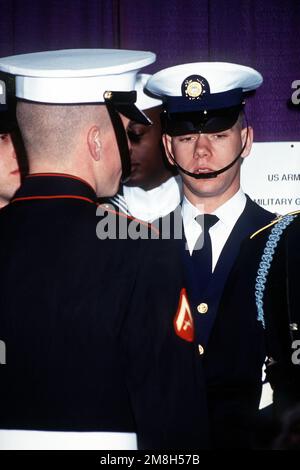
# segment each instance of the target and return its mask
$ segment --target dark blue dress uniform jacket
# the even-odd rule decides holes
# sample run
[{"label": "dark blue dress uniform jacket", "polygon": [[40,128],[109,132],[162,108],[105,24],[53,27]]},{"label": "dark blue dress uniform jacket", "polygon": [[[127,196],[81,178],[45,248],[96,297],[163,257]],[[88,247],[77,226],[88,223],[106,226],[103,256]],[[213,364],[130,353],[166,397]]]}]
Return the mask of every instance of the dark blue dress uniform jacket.
[{"label": "dark blue dress uniform jacket", "polygon": [[204,448],[208,446],[208,426],[206,398],[202,373],[199,369],[195,346],[175,335],[173,320],[178,307],[179,295],[184,282],[179,257],[167,241],[118,239],[100,240],[96,237],[96,226],[100,219],[96,215],[96,195],[90,186],[77,178],[52,174],[28,176],[11,204],[0,211],[0,339],[6,343],[6,365],[0,365],[0,429],[22,429],[137,432],[140,448]]},{"label": "dark blue dress uniform jacket", "polygon": [[[240,252],[226,284],[219,308],[218,317],[215,323],[208,346],[207,363],[208,378],[213,391],[212,397],[218,394],[220,382],[224,383],[224,372],[228,378],[223,395],[227,394],[227,405],[218,410],[215,405],[216,401],[212,399],[212,412],[217,418],[215,440],[220,447],[244,446],[246,442],[257,444],[255,433],[266,432],[270,435],[260,436],[263,444],[268,443],[273,431],[269,427],[269,423],[257,415],[261,389],[261,369],[267,355],[273,359],[267,369],[267,376],[274,389],[274,402],[273,411],[276,418],[282,415],[283,411],[300,402],[300,364],[293,364],[291,360],[293,351],[292,342],[300,339],[299,333],[300,319],[299,311],[300,299],[299,276],[300,253],[299,248],[300,220],[299,216],[283,232],[276,248],[267,277],[263,298],[264,306],[265,330],[258,318],[255,291],[259,265],[267,241],[274,224],[267,227],[243,242]],[[221,348],[226,358],[223,371],[210,367],[217,359],[217,348]],[[291,322],[297,324],[297,328],[294,332],[290,327]]]},{"label": "dark blue dress uniform jacket", "polygon": [[[208,279],[203,279],[202,272],[202,266],[194,262],[193,258],[185,248],[186,238],[178,242],[182,257],[184,269],[184,277],[192,312],[194,318],[196,334],[195,339],[198,344],[205,348],[207,346],[212,328],[218,312],[218,306],[224,287],[226,281],[236,258],[243,240],[259,228],[274,219],[275,215],[267,211],[256,204],[247,195],[247,200],[245,208],[235,225],[223,248],[213,273]],[[197,308],[201,303],[207,304],[208,308],[207,312],[200,314]]]},{"label": "dark blue dress uniform jacket", "polygon": [[[239,252],[242,241],[259,228],[274,219],[275,215],[265,210],[256,204],[248,196],[245,208],[234,227],[223,249],[213,274],[209,279],[202,279],[201,266],[196,266],[198,272],[195,277],[195,267],[189,254],[185,247],[185,239],[173,240],[170,244],[170,254],[176,250],[180,253],[183,272],[183,283],[186,288],[194,322],[195,338],[195,346],[198,353],[198,361],[201,368],[201,382],[205,373],[209,407],[209,417],[212,436],[212,446],[217,448],[252,447],[247,429],[240,425],[244,418],[244,408],[240,408],[240,404],[247,404],[247,410],[258,407],[258,402],[261,390],[261,383],[255,383],[256,387],[254,391],[245,384],[246,394],[246,401],[243,387],[238,383],[232,384],[231,378],[234,371],[227,357],[227,353],[223,346],[223,331],[226,336],[227,329],[232,335],[236,327],[234,321],[228,320],[227,307],[219,309],[219,304],[225,284]],[[242,341],[239,337],[236,343],[231,345],[234,349],[235,359],[243,362]],[[170,224],[173,237],[176,230],[171,228],[178,224],[178,212],[175,216],[176,209]],[[206,303],[208,307],[207,312],[203,314],[199,313],[197,306],[201,303]],[[163,225],[164,219],[159,221],[159,228]],[[214,333],[214,325],[216,321],[218,326]],[[236,410],[237,418],[231,416]],[[259,372],[261,375],[261,363]],[[235,420],[239,420],[238,426]],[[170,255],[170,266],[172,261]],[[231,299],[235,304],[235,299]]]}]

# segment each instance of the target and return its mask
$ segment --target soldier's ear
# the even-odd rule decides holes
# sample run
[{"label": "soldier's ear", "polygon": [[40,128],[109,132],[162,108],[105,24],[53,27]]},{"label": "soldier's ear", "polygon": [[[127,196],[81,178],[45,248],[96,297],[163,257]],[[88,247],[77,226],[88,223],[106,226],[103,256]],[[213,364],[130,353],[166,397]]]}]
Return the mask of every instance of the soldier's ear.
[{"label": "soldier's ear", "polygon": [[174,166],[174,157],[172,149],[172,137],[167,134],[163,134],[162,139],[162,140],[167,158],[170,164]]},{"label": "soldier's ear", "polygon": [[[246,127],[241,130],[241,135],[242,143],[243,147],[245,145],[245,148],[241,156],[242,158],[246,158],[249,154],[251,150],[253,141],[253,128],[250,126],[247,127],[249,128]],[[247,143],[246,141],[247,138]],[[248,132],[247,130],[248,128]]]},{"label": "soldier's ear", "polygon": [[101,150],[102,148],[100,134],[100,130],[98,126],[93,126],[89,131],[88,133],[87,140],[90,153],[92,157],[95,161],[99,161],[101,156]]}]

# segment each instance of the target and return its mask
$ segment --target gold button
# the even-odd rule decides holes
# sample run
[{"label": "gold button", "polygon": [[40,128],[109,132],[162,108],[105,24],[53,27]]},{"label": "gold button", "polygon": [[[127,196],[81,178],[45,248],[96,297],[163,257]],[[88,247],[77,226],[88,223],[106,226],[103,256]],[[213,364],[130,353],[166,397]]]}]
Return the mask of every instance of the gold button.
[{"label": "gold button", "polygon": [[197,307],[197,311],[202,314],[206,314],[208,311],[208,305],[205,303],[200,303]]},{"label": "gold button", "polygon": [[105,91],[104,95],[103,95],[105,99],[111,99],[113,95],[111,91]]},{"label": "gold button", "polygon": [[199,343],[198,348],[199,354],[202,355],[204,354],[204,349],[202,345],[200,344]]}]

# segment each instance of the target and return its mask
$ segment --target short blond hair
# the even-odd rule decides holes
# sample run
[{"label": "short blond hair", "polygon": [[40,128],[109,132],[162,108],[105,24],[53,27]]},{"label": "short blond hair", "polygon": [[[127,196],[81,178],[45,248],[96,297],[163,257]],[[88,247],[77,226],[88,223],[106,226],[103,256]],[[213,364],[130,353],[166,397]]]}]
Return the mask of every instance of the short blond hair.
[{"label": "short blond hair", "polygon": [[70,157],[76,147],[83,130],[95,125],[103,127],[107,125],[107,115],[103,113],[104,105],[56,105],[35,103],[23,101],[19,101],[17,107],[17,117],[27,154],[29,158],[39,157],[56,158],[62,159]]}]

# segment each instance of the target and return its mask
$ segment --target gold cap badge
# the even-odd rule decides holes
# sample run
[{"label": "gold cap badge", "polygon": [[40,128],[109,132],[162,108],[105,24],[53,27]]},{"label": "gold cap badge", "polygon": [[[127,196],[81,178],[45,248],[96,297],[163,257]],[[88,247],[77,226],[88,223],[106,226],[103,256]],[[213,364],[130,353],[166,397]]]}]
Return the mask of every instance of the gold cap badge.
[{"label": "gold cap badge", "polygon": [[201,84],[201,83],[194,81],[189,81],[191,82],[187,85],[186,92],[185,91],[187,97],[188,96],[192,98],[197,98],[197,97],[201,96],[203,88]]},{"label": "gold cap badge", "polygon": [[191,75],[187,77],[186,77],[181,86],[182,96],[184,96],[190,100],[196,100],[201,99],[202,95],[206,94],[206,93],[210,94],[210,89],[209,84],[205,78],[199,75]]}]

